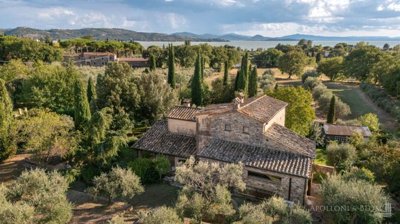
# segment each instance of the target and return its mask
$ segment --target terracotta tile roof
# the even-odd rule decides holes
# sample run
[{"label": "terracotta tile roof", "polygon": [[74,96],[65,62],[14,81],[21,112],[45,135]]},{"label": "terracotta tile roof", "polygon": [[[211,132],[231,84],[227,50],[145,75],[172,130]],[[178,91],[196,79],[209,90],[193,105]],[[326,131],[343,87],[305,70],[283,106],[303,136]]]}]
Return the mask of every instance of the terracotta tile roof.
[{"label": "terracotta tile roof", "polygon": [[354,134],[355,133],[360,133],[365,137],[370,137],[372,134],[368,127],[357,126],[343,125],[324,124],[323,128],[326,135],[346,136],[350,136]]},{"label": "terracotta tile roof", "polygon": [[231,162],[235,163],[240,162],[247,166],[291,175],[305,177],[309,178],[311,170],[312,160],[310,157],[288,152],[276,150],[265,147],[260,147],[239,143],[226,141],[218,139],[213,139],[208,146],[198,153],[198,156],[201,157],[226,162]]},{"label": "terracotta tile roof", "polygon": [[146,62],[150,59],[142,58],[118,58],[118,61],[127,62]]},{"label": "terracotta tile roof", "polygon": [[196,121],[195,116],[200,110],[199,108],[195,108],[183,106],[177,106],[173,108],[172,108],[168,115],[167,114],[167,118],[177,119],[181,120]]},{"label": "terracotta tile roof", "polygon": [[166,120],[157,121],[133,146],[133,147],[138,149],[156,153],[160,153],[170,155],[182,157],[188,157],[195,154],[196,150],[196,141],[194,136],[188,136],[171,133],[168,131],[167,122]]},{"label": "terracotta tile roof", "polygon": [[265,134],[269,145],[273,146],[275,149],[283,151],[288,151],[296,153],[310,157],[315,159],[315,151],[316,147],[315,142],[307,138],[298,135],[289,129],[285,127],[275,123],[269,128]]},{"label": "terracotta tile roof", "polygon": [[108,52],[83,52],[82,55],[85,56],[110,56],[115,55],[115,54]]},{"label": "terracotta tile roof", "polygon": [[267,95],[263,95],[263,96],[256,98],[251,98],[244,102],[238,110],[241,113],[256,119],[264,123],[266,123],[270,121],[279,111],[288,105],[287,103],[268,96]]}]

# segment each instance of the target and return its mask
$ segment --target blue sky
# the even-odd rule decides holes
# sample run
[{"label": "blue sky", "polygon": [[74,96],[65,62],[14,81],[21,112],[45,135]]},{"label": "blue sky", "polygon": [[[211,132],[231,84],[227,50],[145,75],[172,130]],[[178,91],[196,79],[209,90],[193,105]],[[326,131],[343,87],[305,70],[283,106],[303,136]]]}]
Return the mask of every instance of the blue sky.
[{"label": "blue sky", "polygon": [[0,28],[11,28],[22,26],[45,29],[58,28],[79,28],[92,27],[123,28],[137,31],[170,33],[185,31],[197,33],[210,33],[215,34],[234,33],[250,35],[260,34],[266,36],[280,36],[297,33],[320,35],[351,36],[400,36],[400,0],[130,0],[0,0]]}]

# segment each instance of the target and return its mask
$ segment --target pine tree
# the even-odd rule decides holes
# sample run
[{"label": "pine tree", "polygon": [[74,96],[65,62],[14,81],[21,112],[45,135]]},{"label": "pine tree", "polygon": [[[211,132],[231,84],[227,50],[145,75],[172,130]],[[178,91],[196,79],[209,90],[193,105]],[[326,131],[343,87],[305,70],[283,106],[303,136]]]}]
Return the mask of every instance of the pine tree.
[{"label": "pine tree", "polygon": [[83,129],[84,125],[86,125],[90,119],[91,118],[91,114],[88,99],[82,82],[78,80],[75,83],[74,89],[75,111],[74,116],[75,128],[81,130]]},{"label": "pine tree", "polygon": [[10,139],[10,130],[13,120],[13,106],[12,101],[6,88],[4,80],[0,79],[0,161],[5,159],[13,152],[12,143]]},{"label": "pine tree", "polygon": [[229,79],[228,81],[229,77],[228,64],[228,63],[226,60],[224,63],[224,69],[223,84],[224,86],[228,85]]},{"label": "pine tree", "polygon": [[203,84],[201,78],[201,56],[202,55],[198,54],[196,61],[193,79],[192,80],[191,87],[192,103],[193,103],[198,106],[202,105],[203,103]]},{"label": "pine tree", "polygon": [[247,93],[248,87],[249,72],[249,68],[248,53],[246,52],[245,56],[243,56],[241,64],[240,74],[239,76],[237,88],[238,91],[242,91],[245,93]]},{"label": "pine tree", "polygon": [[175,88],[176,83],[175,82],[175,62],[174,64],[175,59],[174,52],[174,48],[172,44],[169,47],[168,65],[168,82],[172,88]]},{"label": "pine tree", "polygon": [[329,111],[327,117],[327,123],[333,124],[336,120],[336,110],[335,106],[336,102],[334,101],[336,101],[336,97],[334,96],[332,96],[330,103]]},{"label": "pine tree", "polygon": [[256,96],[257,94],[258,87],[257,80],[257,68],[258,67],[254,66],[250,75],[249,79],[248,92],[248,96],[251,97]]},{"label": "pine tree", "polygon": [[151,54],[149,59],[150,65],[150,69],[149,67],[150,71],[155,71],[156,67],[156,60],[153,54]]}]

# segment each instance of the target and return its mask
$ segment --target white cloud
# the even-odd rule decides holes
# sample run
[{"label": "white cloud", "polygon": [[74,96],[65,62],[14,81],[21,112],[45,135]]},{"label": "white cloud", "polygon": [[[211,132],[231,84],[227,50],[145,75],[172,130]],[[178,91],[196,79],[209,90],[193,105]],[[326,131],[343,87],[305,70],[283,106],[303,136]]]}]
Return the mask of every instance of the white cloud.
[{"label": "white cloud", "polygon": [[314,22],[325,23],[333,23],[339,21],[343,19],[343,17],[337,15],[348,9],[350,5],[350,0],[287,0],[285,2],[287,6],[291,5],[295,3],[300,4],[305,4],[309,6],[308,12],[307,16],[303,17],[304,19],[309,20]]},{"label": "white cloud", "polygon": [[386,10],[391,11],[400,12],[400,1],[398,0],[386,0],[385,2],[381,4],[377,7],[377,11],[381,11]]}]

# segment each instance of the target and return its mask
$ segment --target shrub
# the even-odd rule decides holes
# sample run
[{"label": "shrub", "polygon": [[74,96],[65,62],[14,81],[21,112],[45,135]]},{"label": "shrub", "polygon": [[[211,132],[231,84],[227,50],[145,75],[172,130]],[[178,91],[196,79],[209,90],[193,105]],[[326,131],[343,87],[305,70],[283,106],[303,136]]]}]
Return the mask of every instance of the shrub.
[{"label": "shrub", "polygon": [[108,202],[111,203],[113,199],[118,198],[125,199],[130,199],[139,193],[141,193],[144,191],[143,187],[140,182],[140,178],[136,175],[129,169],[123,169],[118,167],[114,167],[109,173],[103,173],[99,176],[96,176],[93,181],[94,186],[87,190],[96,197],[97,195],[103,196],[108,198]]},{"label": "shrub", "polygon": [[271,91],[275,88],[277,83],[273,75],[270,70],[266,70],[263,75],[259,76],[258,81],[259,84],[261,89],[264,91],[262,92]]},{"label": "shrub", "polygon": [[140,213],[140,222],[146,224],[179,224],[184,222],[179,218],[175,209],[163,206],[158,208],[154,209],[147,213],[144,212]]},{"label": "shrub", "polygon": [[330,91],[325,85],[321,83],[321,84],[318,85],[313,88],[312,93],[313,97],[315,100],[319,100],[319,99],[326,91]]},{"label": "shrub", "polygon": [[363,180],[372,183],[375,181],[375,177],[373,173],[369,170],[365,168],[352,167],[351,169],[343,174],[343,179],[347,181],[359,180]]},{"label": "shrub", "polygon": [[324,206],[331,208],[351,208],[339,211],[333,209],[324,211],[332,220],[332,223],[381,223],[383,219],[383,214],[381,209],[383,208],[387,198],[380,187],[366,182],[357,180],[347,181],[339,176],[331,176],[321,183],[321,192],[323,199]]},{"label": "shrub", "polygon": [[379,119],[377,115],[372,113],[368,113],[359,117],[358,119],[363,126],[366,126],[373,132],[379,131]]},{"label": "shrub", "polygon": [[361,83],[363,84],[360,84],[360,87],[372,100],[374,102],[381,108],[395,117],[399,122],[400,120],[400,102],[396,99],[387,94],[384,89],[378,87],[370,84],[365,83]]},{"label": "shrub", "polygon": [[317,78],[321,75],[315,70],[310,70],[308,71],[307,71],[303,74],[301,78],[303,83],[304,83],[306,79],[310,77]]},{"label": "shrub", "polygon": [[68,182],[59,173],[55,172],[47,173],[41,169],[35,169],[37,170],[24,171],[18,178],[10,189],[0,185],[0,217],[1,223],[68,223],[72,216],[72,207],[66,197],[66,192],[68,188]]},{"label": "shrub", "polygon": [[356,151],[355,147],[350,144],[346,143],[339,144],[336,142],[331,142],[327,147],[327,152],[328,162],[335,167],[340,170],[347,170],[351,167],[353,163],[356,158]]},{"label": "shrub", "polygon": [[166,174],[170,171],[170,163],[168,159],[164,156],[158,156],[154,158],[138,158],[129,163],[128,162],[128,167],[136,174],[139,176],[144,184],[154,183],[158,181]]},{"label": "shrub", "polygon": [[322,83],[318,78],[314,77],[309,77],[304,81],[303,86],[303,87],[309,90],[312,90],[317,86],[321,85]]}]

